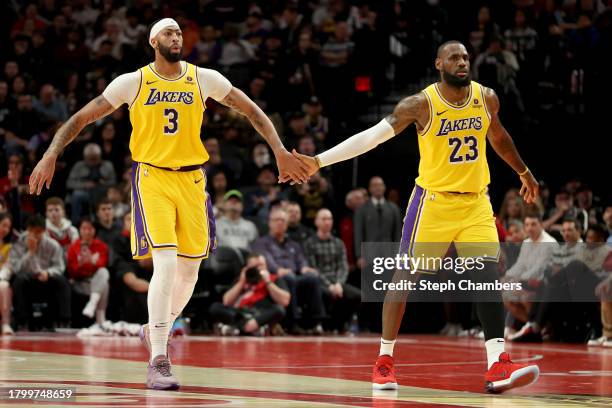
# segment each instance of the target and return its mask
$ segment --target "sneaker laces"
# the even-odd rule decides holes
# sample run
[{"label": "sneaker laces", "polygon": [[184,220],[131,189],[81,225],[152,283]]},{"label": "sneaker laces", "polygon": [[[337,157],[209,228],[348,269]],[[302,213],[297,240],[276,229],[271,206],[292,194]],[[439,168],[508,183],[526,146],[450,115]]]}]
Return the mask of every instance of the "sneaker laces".
[{"label": "sneaker laces", "polygon": [[165,359],[158,361],[155,365],[155,369],[161,374],[165,377],[169,377],[172,376],[170,369],[171,367],[169,361],[166,359]]},{"label": "sneaker laces", "polygon": [[378,372],[384,377],[385,377],[389,376],[391,372],[390,367],[386,364],[382,364],[378,366]]}]

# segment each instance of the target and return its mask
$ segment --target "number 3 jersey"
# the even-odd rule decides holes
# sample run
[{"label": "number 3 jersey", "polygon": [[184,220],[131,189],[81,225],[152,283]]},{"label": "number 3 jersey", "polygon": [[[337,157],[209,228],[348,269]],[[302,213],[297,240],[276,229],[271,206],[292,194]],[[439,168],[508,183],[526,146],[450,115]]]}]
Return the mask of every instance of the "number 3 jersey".
[{"label": "number 3 jersey", "polygon": [[121,75],[111,82],[102,94],[115,109],[125,102],[129,106],[131,123],[133,128],[129,145],[134,162],[150,163],[155,166],[173,168],[201,164],[209,159],[200,137],[206,98],[210,97],[221,101],[230,91],[233,85],[217,71],[198,67],[182,61],[182,74],[175,79],[168,79],[156,72],[153,63],[145,66],[136,71]]},{"label": "number 3 jersey", "polygon": [[490,122],[490,116],[484,99],[484,88],[479,84],[472,81],[469,90],[469,97],[463,105],[459,106],[452,104],[444,99],[437,83],[431,85],[422,91],[426,97],[429,105],[430,119],[422,131],[418,132],[418,139],[420,154],[419,175],[416,180],[416,184],[427,190],[449,192],[468,192],[477,193],[486,188],[490,181],[489,169],[486,157],[486,137]]},{"label": "number 3 jersey", "polygon": [[208,154],[205,149],[200,138],[200,134],[205,106],[200,91],[195,66],[186,62],[186,68],[181,76],[175,79],[166,79],[155,72],[151,64],[140,69],[141,75],[140,91],[130,109],[130,117],[133,128],[130,143],[130,148],[134,161],[147,163],[162,167],[177,167],[205,163],[208,159]]}]

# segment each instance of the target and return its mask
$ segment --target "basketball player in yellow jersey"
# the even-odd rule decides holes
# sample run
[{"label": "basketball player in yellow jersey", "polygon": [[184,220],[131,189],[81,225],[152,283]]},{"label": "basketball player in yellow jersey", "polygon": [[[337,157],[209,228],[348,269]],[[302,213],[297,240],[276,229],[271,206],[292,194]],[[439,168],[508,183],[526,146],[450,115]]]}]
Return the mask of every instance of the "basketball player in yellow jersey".
[{"label": "basketball player in yellow jersey", "polygon": [[183,39],[180,28],[174,19],[166,18],[154,24],[150,30],[149,41],[155,52],[155,61],[137,71],[120,76],[110,83],[105,91],[75,114],[58,130],[49,148],[30,176],[30,192],[39,194],[45,184],[48,189],[53,176],[56,160],[66,145],[72,141],[86,125],[109,114],[124,103],[128,105],[133,129],[130,141],[130,148],[134,164],[132,170],[132,253],[135,258],[153,257],[154,272],[148,290],[149,323],[141,332],[141,339],[150,352],[147,387],[157,389],[178,389],[179,383],[172,374],[167,351],[168,335],[174,321],[190,299],[196,282],[200,263],[215,246],[212,207],[206,189],[206,181],[202,166],[209,158],[200,138],[205,100],[210,97],[248,117],[254,127],[266,140],[274,152],[281,179],[299,183],[308,179],[307,168],[284,148],[270,120],[259,107],[218,72],[193,66],[181,60]]},{"label": "basketball player in yellow jersey", "polygon": [[[416,124],[420,154],[419,173],[405,216],[400,252],[411,257],[425,252],[428,257],[443,257],[452,241],[460,257],[484,257],[484,269],[474,271],[472,279],[482,282],[493,282],[498,278],[497,265],[499,246],[492,208],[487,193],[490,177],[485,152],[487,139],[495,151],[518,175],[522,184],[520,192],[527,203],[534,203],[539,193],[536,180],[520,157],[511,138],[498,119],[499,101],[494,91],[471,81],[469,56],[464,45],[454,40],[439,46],[435,67],[440,73],[441,80],[421,92],[401,100],[392,113],[375,126],[348,139],[329,150],[313,158],[293,153],[309,166],[309,174],[314,173],[321,167],[352,158],[369,150],[400,133],[410,125]],[[493,302],[476,302],[477,311],[484,331],[488,365],[485,380],[486,389],[491,392],[498,392],[535,382],[539,374],[538,366],[513,363],[504,351],[504,312],[501,293],[493,293]],[[383,330],[379,356],[373,369],[373,389],[397,389],[393,360],[393,349],[405,309],[405,302],[392,301],[388,296],[383,306]],[[433,247],[424,243],[437,243]]]}]

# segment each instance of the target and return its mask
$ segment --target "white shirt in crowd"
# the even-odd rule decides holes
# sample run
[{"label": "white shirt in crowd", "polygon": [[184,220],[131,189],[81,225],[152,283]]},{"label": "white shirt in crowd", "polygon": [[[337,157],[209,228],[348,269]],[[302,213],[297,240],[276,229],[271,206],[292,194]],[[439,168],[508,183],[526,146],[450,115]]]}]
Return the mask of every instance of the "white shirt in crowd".
[{"label": "white shirt in crowd", "polygon": [[505,276],[514,280],[542,279],[546,268],[551,264],[553,252],[558,249],[558,243],[551,235],[543,230],[538,239],[534,241],[530,238],[525,239],[522,244],[520,250],[516,263],[511,268],[507,270]]},{"label": "white shirt in crowd", "polygon": [[250,245],[258,236],[258,232],[254,223],[243,218],[233,221],[226,217],[222,217],[216,221],[218,246],[225,246],[248,251]]}]

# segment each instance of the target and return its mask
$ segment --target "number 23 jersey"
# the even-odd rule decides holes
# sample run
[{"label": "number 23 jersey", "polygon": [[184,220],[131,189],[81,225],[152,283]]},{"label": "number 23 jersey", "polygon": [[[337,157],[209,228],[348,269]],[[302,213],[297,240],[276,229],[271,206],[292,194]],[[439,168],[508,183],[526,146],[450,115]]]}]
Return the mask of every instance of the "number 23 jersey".
[{"label": "number 23 jersey", "polygon": [[129,106],[132,131],[129,147],[134,161],[151,164],[155,166],[172,168],[206,163],[208,155],[202,143],[200,135],[206,98],[210,96],[214,99],[221,100],[228,94],[232,87],[231,83],[219,73],[212,70],[200,68],[185,62],[181,62],[182,72],[180,76],[174,79],[166,78],[156,72],[153,63],[145,66],[134,72],[122,75],[114,80],[102,94],[115,108],[125,102]]},{"label": "number 23 jersey", "polygon": [[469,97],[464,104],[460,106],[454,105],[444,99],[437,83],[431,85],[422,91],[426,97],[429,105],[430,117],[429,121],[421,131],[417,132],[420,155],[419,173],[415,183],[427,190],[453,192],[468,192],[477,193],[486,188],[490,181],[490,177],[486,154],[486,137],[490,122],[490,116],[484,97],[484,88],[479,84],[472,81],[469,90]]}]

